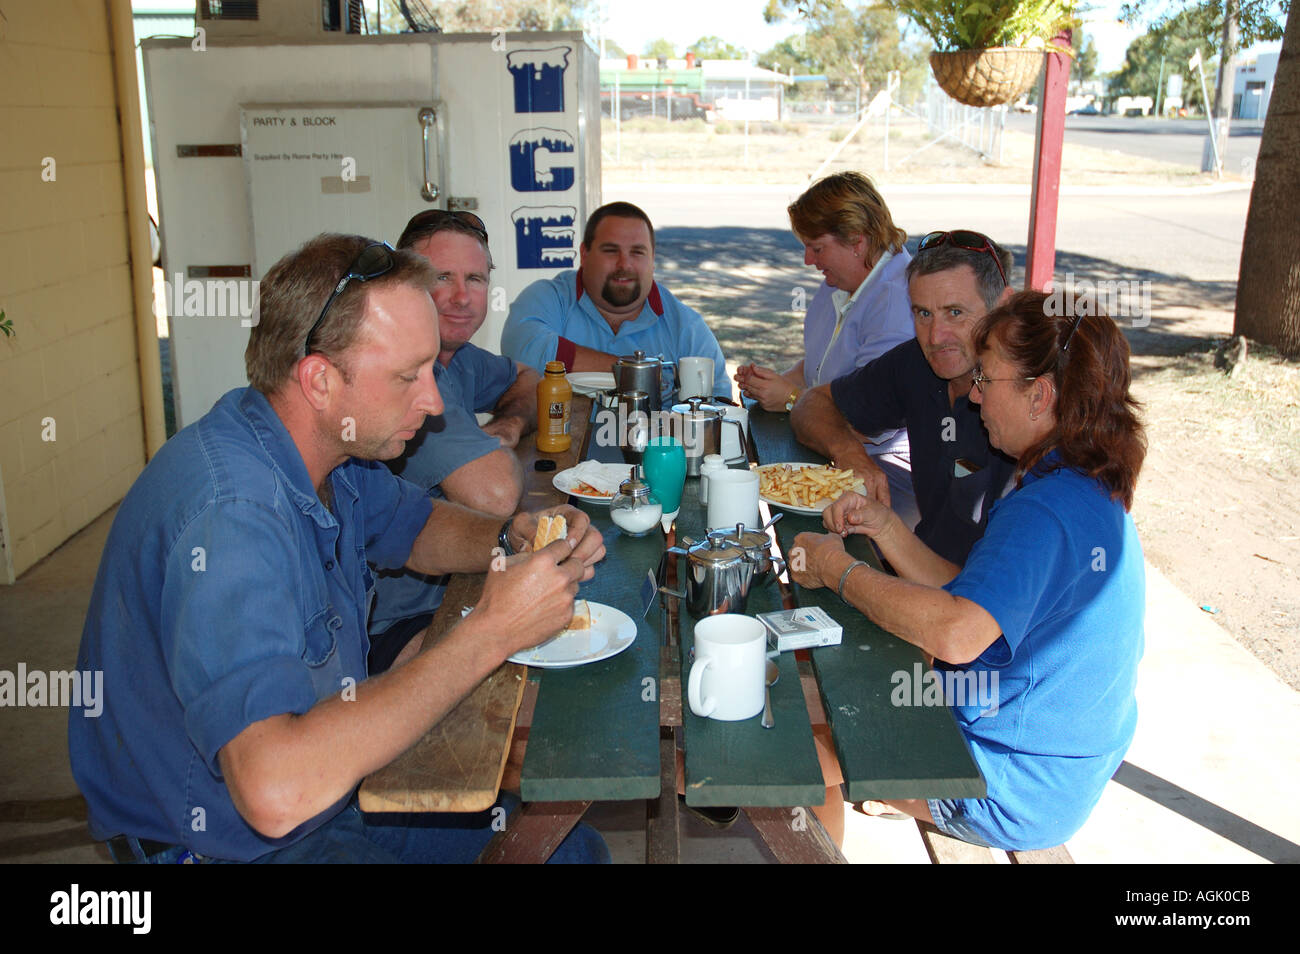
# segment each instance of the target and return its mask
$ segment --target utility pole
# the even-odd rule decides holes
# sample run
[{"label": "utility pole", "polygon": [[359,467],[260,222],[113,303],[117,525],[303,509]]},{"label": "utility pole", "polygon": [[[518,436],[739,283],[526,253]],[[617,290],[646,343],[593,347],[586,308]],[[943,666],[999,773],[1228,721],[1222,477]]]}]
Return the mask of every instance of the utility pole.
[{"label": "utility pole", "polygon": [[1163,75],[1165,60],[1165,56],[1162,55],[1161,60],[1155,100],[1156,103],[1155,116],[1159,118],[1162,114],[1160,108],[1160,104],[1163,87]]},{"label": "utility pole", "polygon": [[1213,118],[1214,136],[1206,138],[1203,148],[1201,172],[1220,172],[1227,149],[1230,130],[1232,89],[1235,83],[1232,66],[1237,51],[1238,39],[1238,16],[1239,0],[1225,0],[1224,11],[1225,20],[1223,30],[1214,102],[1211,114]]}]

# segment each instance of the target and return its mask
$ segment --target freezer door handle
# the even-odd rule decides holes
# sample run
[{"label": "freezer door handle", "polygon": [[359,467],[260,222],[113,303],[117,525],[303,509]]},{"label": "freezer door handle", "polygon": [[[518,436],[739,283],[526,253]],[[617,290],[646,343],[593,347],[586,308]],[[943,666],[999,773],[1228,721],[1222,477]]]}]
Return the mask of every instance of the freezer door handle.
[{"label": "freezer door handle", "polygon": [[430,133],[436,122],[435,111],[429,107],[419,109],[418,119],[422,128],[423,168],[424,183],[421,192],[422,197],[429,202],[436,201],[440,193],[439,187],[430,180]]}]

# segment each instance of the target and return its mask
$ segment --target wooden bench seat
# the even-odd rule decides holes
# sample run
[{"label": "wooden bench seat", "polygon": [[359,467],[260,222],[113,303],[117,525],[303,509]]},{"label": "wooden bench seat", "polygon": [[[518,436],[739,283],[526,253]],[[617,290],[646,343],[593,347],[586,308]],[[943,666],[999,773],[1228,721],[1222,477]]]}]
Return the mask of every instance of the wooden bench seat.
[{"label": "wooden bench seat", "polygon": [[[966,864],[994,864],[996,860],[991,849],[965,842],[942,833],[933,824],[918,820],[916,824],[932,863],[939,864],[949,863]],[[1007,855],[1012,864],[1074,864],[1073,860],[1065,846],[1061,845],[1042,850],[1008,851]]]}]

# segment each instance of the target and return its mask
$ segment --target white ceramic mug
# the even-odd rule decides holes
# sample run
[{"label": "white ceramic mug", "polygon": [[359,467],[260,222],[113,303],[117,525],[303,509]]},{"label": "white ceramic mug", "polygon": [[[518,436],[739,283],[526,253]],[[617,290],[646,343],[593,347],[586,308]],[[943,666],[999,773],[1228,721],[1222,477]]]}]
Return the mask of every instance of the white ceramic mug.
[{"label": "white ceramic mug", "polygon": [[759,474],[753,470],[725,469],[708,475],[706,522],[708,530],[731,527],[741,524],[752,529],[761,526],[759,515]]},{"label": "white ceramic mug", "polygon": [[678,390],[679,400],[684,401],[693,396],[712,397],[713,386],[714,364],[713,358],[692,356],[680,358],[678,366]]},{"label": "white ceramic mug", "polygon": [[764,624],[752,617],[735,614],[721,614],[708,617],[696,623],[694,629],[694,658],[688,679],[687,696],[691,710],[695,715],[725,721],[740,721],[758,715],[764,707],[765,669],[767,639]]}]

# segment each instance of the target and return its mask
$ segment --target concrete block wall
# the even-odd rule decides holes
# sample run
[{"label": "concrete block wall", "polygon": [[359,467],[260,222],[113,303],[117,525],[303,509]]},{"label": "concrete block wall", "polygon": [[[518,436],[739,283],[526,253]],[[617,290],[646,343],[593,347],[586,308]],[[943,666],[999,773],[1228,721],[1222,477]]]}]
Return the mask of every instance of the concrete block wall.
[{"label": "concrete block wall", "polygon": [[[47,0],[2,4],[6,20],[0,20],[0,307],[12,321],[17,336],[0,341],[0,543],[0,583],[10,582],[119,500],[143,467],[145,453],[128,247],[125,189],[107,0]],[[43,179],[49,158],[54,161],[52,182]]]}]

